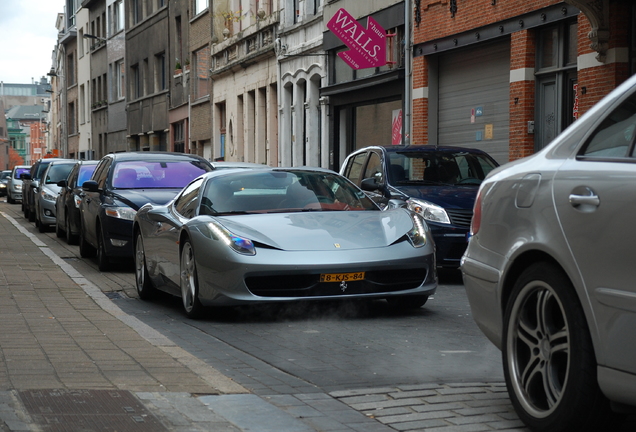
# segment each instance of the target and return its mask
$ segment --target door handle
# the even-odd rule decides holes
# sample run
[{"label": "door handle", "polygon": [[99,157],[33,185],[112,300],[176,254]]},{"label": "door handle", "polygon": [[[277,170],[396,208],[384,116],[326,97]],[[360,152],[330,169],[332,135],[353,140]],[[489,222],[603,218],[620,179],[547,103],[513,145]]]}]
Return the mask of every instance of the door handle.
[{"label": "door handle", "polygon": [[600,201],[599,197],[590,190],[590,195],[583,195],[569,194],[569,201],[572,206],[577,207],[584,205],[593,206],[597,207],[600,205]]}]

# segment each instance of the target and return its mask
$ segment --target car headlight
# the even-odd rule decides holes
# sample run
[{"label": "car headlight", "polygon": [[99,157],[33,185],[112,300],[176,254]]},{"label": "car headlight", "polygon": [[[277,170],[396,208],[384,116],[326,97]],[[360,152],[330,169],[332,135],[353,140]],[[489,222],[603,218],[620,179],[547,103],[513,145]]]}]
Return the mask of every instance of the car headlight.
[{"label": "car headlight", "polygon": [[105,214],[110,217],[126,220],[133,221],[137,211],[129,207],[121,207],[107,207],[105,210]]},{"label": "car headlight", "polygon": [[411,198],[407,200],[407,207],[411,210],[421,215],[425,220],[445,224],[450,224],[451,222],[449,217],[447,213],[443,208],[439,206],[426,201]]},{"label": "car headlight", "polygon": [[426,224],[420,215],[411,213],[411,217],[413,222],[413,227],[407,234],[408,237],[411,243],[415,248],[419,248],[425,246],[427,243],[427,234],[428,228]]},{"label": "car headlight", "polygon": [[220,224],[216,222],[208,222],[208,226],[211,232],[212,238],[223,241],[227,245],[236,252],[245,255],[255,255],[256,253],[254,245],[251,240],[235,235]]},{"label": "car headlight", "polygon": [[5,183],[0,183],[0,189],[5,189],[7,186]]},{"label": "car headlight", "polygon": [[82,198],[78,195],[74,194],[73,196],[73,200],[76,208],[79,209]]},{"label": "car headlight", "polygon": [[22,189],[22,184],[17,184],[13,186],[16,188],[14,189],[21,191]]},{"label": "car headlight", "polygon": [[42,198],[47,201],[55,202],[57,197],[57,194],[53,194],[55,193],[46,188],[42,188],[41,192],[40,193]]}]

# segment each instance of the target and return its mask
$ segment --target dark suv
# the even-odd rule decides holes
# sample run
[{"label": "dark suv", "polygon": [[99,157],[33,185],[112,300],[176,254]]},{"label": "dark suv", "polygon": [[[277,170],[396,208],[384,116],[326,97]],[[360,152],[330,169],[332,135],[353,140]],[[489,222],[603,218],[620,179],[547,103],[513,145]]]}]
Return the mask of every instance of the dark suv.
[{"label": "dark suv", "polygon": [[379,203],[390,197],[405,200],[409,208],[421,214],[431,229],[436,245],[437,265],[441,267],[457,268],[467,245],[469,230],[473,212],[473,206],[479,186],[487,174],[499,164],[485,152],[477,149],[456,147],[427,146],[405,146],[369,147],[361,149],[349,155],[342,166],[340,173],[369,193],[372,199]]},{"label": "dark suv", "polygon": [[161,152],[132,152],[105,155],[99,162],[91,178],[82,185],[83,197],[80,203],[80,222],[79,239],[80,255],[87,258],[96,255],[100,271],[109,270],[111,258],[133,258],[133,219],[138,209],[148,203],[163,204],[169,201],[192,180],[200,175],[213,170],[211,163],[203,158],[192,154]]}]

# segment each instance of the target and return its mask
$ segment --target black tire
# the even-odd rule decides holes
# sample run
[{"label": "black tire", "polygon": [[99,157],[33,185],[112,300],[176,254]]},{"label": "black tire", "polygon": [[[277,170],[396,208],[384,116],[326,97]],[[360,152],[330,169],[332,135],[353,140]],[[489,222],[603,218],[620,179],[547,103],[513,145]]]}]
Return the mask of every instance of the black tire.
[{"label": "black tire", "polygon": [[521,420],[532,428],[543,432],[604,430],[603,425],[612,418],[609,402],[601,392],[596,378],[597,366],[594,350],[583,310],[574,289],[567,275],[553,263],[536,263],[525,270],[516,281],[505,310],[502,353],[505,379],[512,403]]},{"label": "black tire", "polygon": [[12,198],[8,193],[7,198],[7,202],[10,204],[14,204],[16,203],[14,199],[12,199]]},{"label": "black tire", "polygon": [[143,244],[143,240],[140,232],[137,232],[135,236],[134,250],[135,270],[135,278],[137,293],[142,300],[150,300],[155,296],[156,292],[154,287],[150,279],[147,269],[145,257],[145,252]]},{"label": "black tire", "polygon": [[79,246],[80,256],[83,258],[91,258],[96,255],[96,251],[87,241],[85,237],[84,231],[84,227],[82,225],[80,228],[79,242]]},{"label": "black tire", "polygon": [[180,281],[182,301],[185,313],[189,318],[196,319],[202,316],[204,308],[199,299],[199,290],[198,277],[196,267],[196,262],[194,254],[194,250],[189,240],[185,240],[181,251],[180,260]]},{"label": "black tire", "polygon": [[28,206],[26,208],[26,217],[27,217],[29,222],[34,222],[36,221],[36,217],[35,212],[30,210]]},{"label": "black tire", "polygon": [[410,295],[408,296],[388,297],[386,300],[392,308],[402,310],[412,310],[421,308],[428,300],[428,295]]},{"label": "black tire", "polygon": [[98,227],[96,231],[97,231],[97,248],[96,252],[98,267],[101,272],[105,272],[110,270],[110,260],[106,253],[104,241],[103,236],[101,232],[101,227]]},{"label": "black tire", "polygon": [[71,229],[70,222],[68,215],[68,210],[65,214],[65,228],[66,240],[67,244],[72,245],[73,245],[77,243],[77,235],[73,234]]},{"label": "black tire", "polygon": [[47,225],[42,223],[42,222],[38,217],[36,220],[36,226],[37,226],[40,233],[44,233],[47,232],[48,228],[48,226]]}]

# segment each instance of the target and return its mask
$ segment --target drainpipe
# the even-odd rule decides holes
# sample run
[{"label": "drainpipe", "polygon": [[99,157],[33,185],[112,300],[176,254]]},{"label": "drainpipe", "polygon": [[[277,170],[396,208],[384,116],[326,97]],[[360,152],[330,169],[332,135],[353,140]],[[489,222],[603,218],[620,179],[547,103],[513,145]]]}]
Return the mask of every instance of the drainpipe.
[{"label": "drainpipe", "polygon": [[413,8],[411,4],[411,0],[405,0],[404,6],[405,12],[405,44],[404,48],[405,52],[405,78],[404,101],[404,134],[403,141],[404,145],[411,145],[412,115],[412,14]]}]

